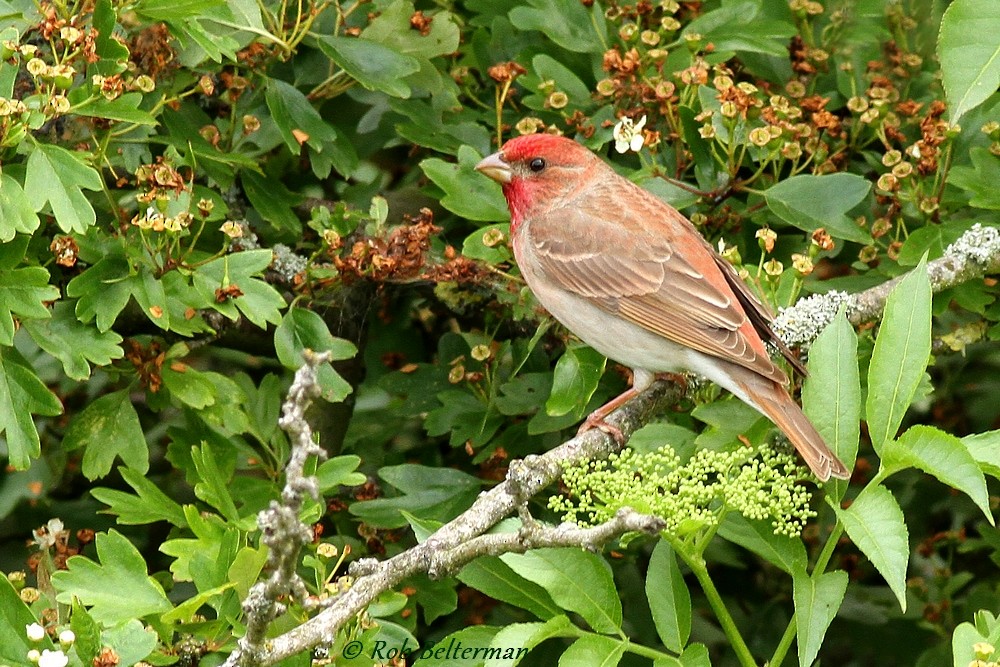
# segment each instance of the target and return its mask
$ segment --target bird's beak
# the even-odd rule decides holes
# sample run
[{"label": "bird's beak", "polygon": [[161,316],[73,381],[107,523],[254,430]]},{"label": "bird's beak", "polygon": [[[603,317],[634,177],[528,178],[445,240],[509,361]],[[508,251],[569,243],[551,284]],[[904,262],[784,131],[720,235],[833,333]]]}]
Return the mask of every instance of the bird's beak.
[{"label": "bird's beak", "polygon": [[497,152],[486,157],[477,164],[475,169],[497,182],[502,184],[509,183],[513,176],[511,167],[503,158],[501,152]]}]

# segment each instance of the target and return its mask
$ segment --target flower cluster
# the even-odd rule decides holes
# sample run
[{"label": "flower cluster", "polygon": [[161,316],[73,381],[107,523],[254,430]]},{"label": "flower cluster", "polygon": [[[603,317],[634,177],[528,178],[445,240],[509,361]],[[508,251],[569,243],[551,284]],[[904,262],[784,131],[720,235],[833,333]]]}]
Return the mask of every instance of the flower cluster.
[{"label": "flower cluster", "polygon": [[567,493],[549,498],[549,507],[562,514],[563,520],[583,525],[595,525],[611,520],[619,509],[626,507],[662,518],[667,524],[665,531],[679,537],[719,525],[728,512],[735,511],[752,520],[770,520],[776,535],[797,536],[814,513],[810,508],[811,493],[798,483],[809,474],[792,456],[765,445],[756,450],[744,448],[729,452],[700,450],[685,464],[669,445],[654,452],[642,454],[626,449],[603,460],[568,465],[562,477]]},{"label": "flower cluster", "polygon": [[[28,661],[41,667],[66,667],[70,659],[65,652],[71,648],[76,638],[72,630],[66,629],[58,634],[58,640],[61,648],[56,650],[46,649],[30,649],[27,653],[26,657]],[[25,632],[29,642],[36,644],[42,642],[48,634],[45,628],[37,622],[25,626]]]}]

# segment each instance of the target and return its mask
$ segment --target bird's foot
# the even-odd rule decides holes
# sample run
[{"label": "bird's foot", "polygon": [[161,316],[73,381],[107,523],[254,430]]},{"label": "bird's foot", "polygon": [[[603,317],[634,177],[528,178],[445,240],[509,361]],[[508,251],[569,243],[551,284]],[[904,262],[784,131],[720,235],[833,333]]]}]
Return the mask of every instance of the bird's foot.
[{"label": "bird's foot", "polygon": [[606,414],[600,414],[601,410],[597,410],[586,418],[578,430],[577,435],[581,435],[595,428],[611,436],[616,441],[618,445],[625,445],[625,436],[619,428],[605,421]]}]

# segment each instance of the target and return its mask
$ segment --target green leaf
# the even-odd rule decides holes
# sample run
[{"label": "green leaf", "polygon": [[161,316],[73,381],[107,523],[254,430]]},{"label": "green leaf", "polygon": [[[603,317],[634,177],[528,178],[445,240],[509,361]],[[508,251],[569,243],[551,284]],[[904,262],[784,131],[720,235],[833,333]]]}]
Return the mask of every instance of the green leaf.
[{"label": "green leaf", "polygon": [[91,491],[91,496],[110,507],[103,512],[118,515],[118,523],[125,525],[140,525],[162,521],[166,521],[180,528],[187,526],[182,507],[162,491],[159,486],[146,478],[145,474],[121,465],[118,470],[125,482],[135,490],[135,495],[114,489],[96,488]]},{"label": "green leaf", "polygon": [[604,559],[590,552],[572,548],[546,548],[533,550],[523,554],[506,554],[500,558],[518,574],[544,588],[563,609],[578,613],[597,633],[616,633],[621,630],[622,618],[622,607],[610,568]]},{"label": "green leaf", "polygon": [[[304,364],[303,352],[308,349],[318,352],[332,351],[334,360],[348,359],[357,353],[357,349],[351,342],[332,336],[325,321],[316,312],[302,308],[290,308],[275,331],[274,340],[278,360],[287,368],[296,370]],[[333,368],[330,364],[326,363],[318,369],[318,378],[322,398],[329,402],[338,402],[343,400],[351,393],[352,387]]]},{"label": "green leaf", "polygon": [[[993,210],[1000,210],[1000,190],[995,186],[1000,180],[1000,159],[986,148],[979,146],[975,146],[970,149],[969,155],[972,165],[956,165],[949,171],[948,182],[952,185],[962,189],[972,195],[968,203],[974,207]],[[934,230],[944,225],[929,225],[915,231],[920,232],[927,229]]]},{"label": "green leaf", "polygon": [[479,557],[464,567],[457,576],[460,581],[494,599],[527,610],[540,619],[546,620],[559,616],[562,610],[552,599],[545,589],[519,575],[498,557]]},{"label": "green leaf", "polygon": [[954,660],[953,667],[968,667],[980,664],[989,664],[977,659],[973,646],[981,642],[989,643],[989,637],[984,636],[972,623],[965,622],[958,625],[954,630],[951,642],[952,653]]},{"label": "green leaf", "polygon": [[[83,103],[75,105],[72,110],[74,114],[141,125],[156,125],[158,121],[153,115],[138,108],[142,100],[142,92],[130,92],[110,100],[99,94],[95,97],[88,97]],[[86,88],[78,88],[81,99],[86,93]],[[75,95],[70,95],[70,101],[75,103]]]},{"label": "green leaf", "polygon": [[548,639],[556,637],[575,636],[578,631],[572,624],[567,616],[560,614],[543,623],[516,623],[506,626],[497,633],[490,643],[489,648],[501,649],[499,653],[489,655],[484,663],[484,667],[512,667],[520,663],[523,651],[532,649]]},{"label": "green leaf", "polygon": [[812,578],[802,571],[793,576],[793,594],[795,610],[797,641],[800,667],[809,667],[813,665],[828,629],[842,604],[848,581],[848,574],[843,571],[828,572]]},{"label": "green leaf", "polygon": [[906,410],[912,401],[925,370],[931,351],[931,290],[926,269],[926,261],[922,262],[903,278],[889,295],[869,368],[866,414],[871,440],[876,452],[881,452],[886,443],[896,435]]},{"label": "green leaf", "polygon": [[241,180],[245,194],[259,215],[280,233],[290,238],[297,238],[301,236],[302,230],[301,222],[291,208],[302,202],[302,197],[288,189],[284,184],[275,178],[259,174],[253,171],[242,171]]},{"label": "green leaf", "polygon": [[96,538],[98,563],[82,556],[74,556],[67,560],[67,569],[55,572],[52,576],[52,584],[58,592],[57,600],[68,605],[76,597],[91,608],[90,613],[97,622],[113,625],[170,610],[172,606],[159,583],[147,574],[146,564],[138,550],[122,535],[113,529],[106,533],[99,533]]},{"label": "green leaf", "polygon": [[428,59],[453,53],[459,49],[461,38],[460,29],[453,15],[446,11],[437,11],[431,15],[432,20],[426,34],[413,29],[410,22],[415,10],[414,4],[406,0],[396,0],[377,15],[360,34],[362,38],[394,49],[402,53],[422,59]]},{"label": "green leaf", "polygon": [[626,643],[620,639],[587,633],[578,639],[565,650],[558,662],[559,667],[614,667],[618,665],[627,647]]},{"label": "green leaf", "polygon": [[135,11],[141,16],[160,21],[173,21],[185,18],[196,17],[215,7],[225,6],[224,0],[143,0],[134,6]]},{"label": "green leaf", "polygon": [[340,485],[353,486],[358,486],[365,483],[367,479],[362,473],[356,472],[361,461],[360,457],[352,455],[343,455],[328,459],[318,466],[315,475],[320,492],[327,492]]},{"label": "green leaf", "polygon": [[996,38],[1000,31],[1000,4],[986,0],[954,0],[948,6],[942,18],[938,42],[938,55],[941,66],[942,79],[950,112],[950,122],[956,125],[965,113],[982,103],[1000,87],[1000,45]]},{"label": "green leaf", "polygon": [[[481,651],[477,656],[475,651],[463,650],[470,647],[485,647],[491,645],[500,629],[493,626],[479,625],[464,628],[448,635],[435,644],[423,644],[418,651],[411,640],[407,644],[397,641],[385,641],[380,644],[386,647],[383,651],[389,651],[393,648],[401,649],[405,646],[407,650],[412,651],[414,656],[420,657],[412,664],[416,667],[481,667],[484,659]],[[385,660],[390,657],[385,652],[379,661],[388,664]],[[379,639],[372,643],[378,647]],[[515,664],[506,661],[506,665]],[[373,661],[369,658],[366,663]]]},{"label": "green leaf", "polygon": [[144,474],[149,466],[147,443],[135,409],[131,401],[129,388],[100,397],[88,405],[70,422],[63,439],[63,448],[69,451],[86,446],[81,469],[88,479],[92,480],[108,475],[116,457],[120,457],[127,467]]},{"label": "green leaf", "polygon": [[0,347],[0,431],[5,433],[10,465],[19,470],[27,469],[31,458],[40,455],[40,440],[31,414],[54,416],[62,413],[62,404],[37,376],[33,368],[14,347]]},{"label": "green leaf", "polygon": [[123,339],[120,335],[112,331],[100,332],[94,326],[80,322],[77,318],[74,304],[66,301],[59,301],[53,306],[51,318],[42,320],[27,320],[22,324],[38,346],[61,362],[65,373],[69,378],[80,381],[88,380],[91,375],[91,364],[98,366],[108,366],[113,360],[122,358],[124,353],[120,345]]},{"label": "green leaf", "polygon": [[538,30],[559,46],[569,51],[579,53],[601,53],[608,48],[607,26],[600,3],[595,3],[589,10],[581,3],[575,0],[528,0],[528,6],[517,6],[509,12],[509,20],[520,30]]},{"label": "green leaf", "polygon": [[573,412],[578,416],[584,412],[597,387],[606,365],[606,358],[588,346],[569,347],[558,361],[554,370],[552,391],[546,403],[546,412],[551,416],[561,416]]},{"label": "green leaf", "polygon": [[24,189],[36,212],[41,210],[48,202],[59,226],[65,232],[85,233],[96,221],[96,214],[81,189],[102,190],[102,182],[99,173],[85,162],[81,155],[52,144],[39,143],[35,145],[27,161]]},{"label": "green leaf", "polygon": [[413,464],[382,467],[378,473],[380,478],[400,491],[402,495],[395,497],[384,497],[375,500],[356,502],[349,507],[351,513],[376,526],[396,529],[407,524],[403,510],[423,520],[449,521],[470,505],[481,489],[481,480],[458,470],[446,468],[435,468]]},{"label": "green leaf", "polygon": [[837,173],[824,175],[796,175],[779,182],[764,192],[765,201],[772,212],[785,222],[800,229],[811,232],[822,227],[835,237],[861,243],[872,243],[870,234],[845,215],[865,198],[870,189],[870,183],[859,175],[848,173]]},{"label": "green leaf", "polygon": [[41,644],[36,644],[28,641],[25,632],[27,626],[37,621],[33,613],[23,601],[6,576],[0,576],[0,659],[12,665],[23,665],[28,651],[33,648],[37,649],[52,648],[51,640],[46,636]]},{"label": "green leaf", "polygon": [[13,344],[15,329],[14,315],[24,318],[46,319],[50,317],[50,312],[44,302],[59,299],[59,289],[49,284],[49,272],[41,267],[24,267],[18,269],[0,270],[0,344],[9,346]]},{"label": "green leaf", "polygon": [[223,517],[232,522],[239,521],[240,515],[235,504],[229,485],[232,475],[223,471],[218,462],[217,453],[213,451],[213,447],[208,441],[204,441],[201,447],[192,447],[191,456],[199,480],[194,487],[195,494],[198,498],[219,510]]},{"label": "green leaf", "polygon": [[907,529],[902,511],[891,492],[880,485],[864,489],[846,510],[833,506],[851,539],[883,577],[898,600],[902,610],[906,612],[906,575],[909,551]]},{"label": "green leaf", "polygon": [[963,437],[962,442],[984,472],[1000,480],[1000,429]]},{"label": "green leaf", "polygon": [[17,233],[30,234],[36,230],[40,223],[35,208],[17,180],[7,174],[1,174],[0,179],[0,241],[5,243],[11,241]]},{"label": "green leaf", "polygon": [[266,81],[265,98],[268,108],[289,151],[294,155],[300,155],[302,143],[306,143],[318,151],[322,151],[325,143],[334,141],[338,135],[331,125],[324,120],[302,92],[292,85],[278,79],[268,78]]},{"label": "green leaf", "polygon": [[78,600],[74,600],[72,607],[72,612],[70,620],[70,628],[75,635],[74,648],[78,656],[85,665],[92,664],[94,659],[98,656],[101,648],[101,628]]},{"label": "green leaf", "polygon": [[787,21],[780,21],[760,16],[761,2],[739,2],[726,5],[700,15],[686,26],[683,31],[683,35],[696,34],[701,35],[702,43],[712,43],[716,51],[736,51],[767,54],[775,56],[787,56],[787,45],[790,38],[796,34],[795,26]]},{"label": "green leaf", "polygon": [[405,77],[418,71],[420,67],[418,60],[377,42],[362,38],[322,35],[316,40],[320,50],[332,60],[350,76],[368,90],[379,91],[394,97],[408,98],[411,93],[410,86],[404,81]]},{"label": "green leaf", "polygon": [[943,483],[968,495],[984,513],[990,524],[994,523],[984,475],[976,461],[961,439],[931,426],[917,425],[910,428],[897,439],[888,441],[882,453],[882,463],[887,475],[913,466],[935,477]]},{"label": "green leaf", "polygon": [[788,574],[804,568],[808,560],[802,540],[781,535],[775,535],[771,522],[760,520],[752,521],[735,512],[729,512],[720,526],[719,535],[725,539],[751,551]]},{"label": "green leaf", "polygon": [[470,146],[461,146],[458,150],[458,164],[452,163],[436,158],[429,158],[420,162],[420,166],[429,179],[444,191],[444,196],[441,200],[441,204],[450,211],[469,220],[490,222],[497,221],[509,221],[510,216],[499,186],[487,178],[475,171],[474,167],[482,157]]},{"label": "green leaf", "polygon": [[216,387],[207,373],[203,373],[180,361],[174,361],[161,369],[161,377],[163,381],[163,385],[178,402],[198,410],[214,405],[216,401]]},{"label": "green leaf", "polygon": [[76,315],[81,321],[88,322],[95,319],[98,331],[107,332],[114,324],[118,316],[128,303],[131,296],[131,286],[128,280],[131,275],[129,264],[123,256],[107,256],[68,282],[66,292],[68,297],[78,297],[75,309]]},{"label": "green leaf", "polygon": [[[281,311],[286,305],[282,296],[274,288],[258,277],[270,266],[273,256],[271,250],[261,249],[240,252],[224,256],[200,266],[194,274],[194,284],[203,297],[210,300],[212,307],[233,321],[237,320],[241,315],[258,327],[264,329],[268,323],[277,324],[281,321]],[[217,296],[218,290],[230,290],[235,286],[242,294],[234,298],[229,296],[219,303]]]},{"label": "green leaf", "polygon": [[[494,265],[511,260],[511,254],[507,242],[510,227],[509,223],[499,223],[485,226],[473,232],[464,240],[461,254],[468,258],[481,260]],[[498,237],[503,240],[493,245],[487,245],[485,241],[489,238],[491,243]]]},{"label": "green leaf", "polygon": [[134,665],[150,655],[156,647],[158,643],[156,632],[152,628],[148,628],[137,619],[133,618],[125,623],[106,630],[102,637],[118,658],[118,664],[125,665]]},{"label": "green leaf", "polygon": [[[858,337],[842,311],[819,335],[809,350],[809,371],[802,393],[802,399],[804,412],[828,445],[849,470],[853,468],[857,455],[860,433],[861,403],[861,387],[857,357]],[[835,498],[842,498],[847,486],[847,480],[831,480],[826,486],[828,493],[831,486],[836,490],[833,494]]]},{"label": "green leaf", "polygon": [[692,618],[692,609],[690,593],[681,573],[675,553],[669,543],[664,539],[660,539],[651,554],[645,584],[645,589],[651,613],[660,639],[669,650],[680,653],[690,637]]}]

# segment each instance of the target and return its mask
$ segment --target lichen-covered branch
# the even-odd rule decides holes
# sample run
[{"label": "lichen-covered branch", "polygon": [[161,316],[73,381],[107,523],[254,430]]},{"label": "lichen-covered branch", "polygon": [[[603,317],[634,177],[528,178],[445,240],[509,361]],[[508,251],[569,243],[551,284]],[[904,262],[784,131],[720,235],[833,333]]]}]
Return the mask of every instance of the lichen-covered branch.
[{"label": "lichen-covered branch", "polygon": [[300,509],[307,496],[319,501],[320,494],[314,477],[304,475],[304,467],[309,457],[314,456],[324,460],[327,453],[314,442],[305,413],[314,398],[319,395],[317,368],[330,360],[331,354],[305,351],[305,364],[297,372],[284,404],[279,426],[288,433],[291,443],[291,456],[286,468],[286,480],[281,503],[274,501],[258,515],[258,524],[262,532],[262,542],[270,549],[266,566],[269,575],[251,588],[242,606],[246,616],[247,631],[227,664],[236,664],[234,656],[245,664],[262,664],[266,631],[272,620],[285,611],[279,598],[288,595],[301,605],[309,607],[308,591],[296,571],[302,547],[310,542],[313,536],[309,526],[299,520]]},{"label": "lichen-covered branch", "polygon": [[[775,333],[790,346],[801,346],[810,344],[834,317],[842,306],[846,306],[848,318],[854,324],[872,321],[881,315],[889,294],[902,277],[898,277],[870,289],[853,295],[838,291],[812,295],[781,311],[774,322]],[[976,224],[946,249],[941,258],[928,262],[927,268],[932,290],[936,293],[971,280],[1000,272],[1000,229]]]},{"label": "lichen-covered branch", "polygon": [[[315,646],[332,644],[339,630],[350,622],[378,596],[414,574],[425,573],[433,577],[443,576],[456,571],[479,556],[522,551],[545,546],[575,546],[590,548],[601,545],[628,531],[658,532],[662,527],[660,519],[625,510],[604,524],[584,529],[573,526],[547,527],[528,521],[518,533],[491,535],[485,533],[507,516],[525,508],[529,499],[557,479],[563,470],[563,463],[605,457],[621,448],[611,437],[597,429],[574,438],[542,455],[534,455],[511,463],[506,481],[481,494],[469,509],[431,535],[422,543],[388,560],[362,559],[352,564],[349,572],[355,579],[351,587],[323,611],[296,628],[263,643],[244,638],[225,664],[231,666],[270,665]],[[626,439],[653,416],[681,398],[681,389],[673,384],[658,381],[635,399],[610,415],[606,421],[620,430]]]}]

